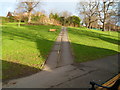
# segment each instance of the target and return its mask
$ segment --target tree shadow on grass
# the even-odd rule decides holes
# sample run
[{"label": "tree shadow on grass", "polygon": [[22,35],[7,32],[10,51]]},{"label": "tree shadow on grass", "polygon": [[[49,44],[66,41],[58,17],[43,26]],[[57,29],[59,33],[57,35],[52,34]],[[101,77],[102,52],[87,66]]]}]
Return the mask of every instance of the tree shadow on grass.
[{"label": "tree shadow on grass", "polygon": [[39,49],[40,54],[45,61],[47,60],[45,59],[47,59],[49,54],[53,47],[54,43],[54,42],[49,40],[43,39],[36,39],[36,44],[38,51]]},{"label": "tree shadow on grass", "polygon": [[[118,45],[119,44],[120,45],[120,40],[116,40],[116,39],[109,38],[110,35],[106,35],[106,34],[100,34],[101,33],[93,32],[93,31],[89,31],[89,30],[79,30],[79,31],[81,31],[81,32],[75,32],[78,31],[78,29],[75,29],[74,31],[71,32],[69,31],[71,33],[76,35],[84,35],[84,36],[89,36],[89,37],[98,38],[102,40],[109,42],[109,43],[117,44]],[[111,37],[114,37],[114,36],[111,36]],[[77,30],[75,31],[75,30]],[[70,28],[69,28],[70,29]],[[118,38],[118,37],[117,38]]]},{"label": "tree shadow on grass", "polygon": [[[103,58],[103,57],[119,53],[115,51],[102,48],[93,47],[91,46],[82,45],[82,44],[71,43],[73,49],[75,61],[78,62],[84,62],[94,60],[99,58]],[[2,69],[3,81],[4,83],[10,80],[19,78],[28,76],[36,73],[40,71],[41,71],[41,70],[34,67],[21,64],[8,61],[4,60],[2,60]],[[46,49],[48,48],[44,47],[43,51],[41,51],[40,47],[43,47],[43,46],[45,42],[45,40],[41,46],[40,45],[40,44],[39,40],[35,41],[39,44],[37,44],[38,46],[38,48],[41,54],[42,53],[43,53],[43,56],[45,58],[47,57],[45,56],[44,55],[46,55],[45,53],[45,49]],[[50,42],[51,44],[54,42],[47,41],[48,43]]]},{"label": "tree shadow on grass", "polygon": [[[43,62],[47,59],[48,55],[49,54],[51,50],[53,45],[54,45],[54,41],[52,41],[48,40],[41,36],[37,36],[35,33],[31,33],[31,34],[26,32],[15,30],[15,28],[11,27],[11,30],[13,31],[7,30],[3,30],[2,32],[4,33],[2,34],[10,37],[12,38],[6,38],[9,39],[20,44],[17,45],[23,45],[21,46],[27,45],[28,47],[35,48],[35,47],[30,47],[32,46],[25,43],[27,42],[22,42],[18,40],[23,40],[33,42],[36,44],[36,49],[38,49],[39,53],[40,54],[36,56],[38,57],[35,56],[35,58],[38,58],[40,59],[40,62]],[[11,62],[8,62],[14,60],[12,57],[11,60],[2,60],[3,67],[2,71],[3,69],[3,82],[6,81],[13,79],[24,77],[30,75],[31,75],[40,71],[41,71],[41,70],[34,67],[25,65]],[[42,63],[40,63],[42,64],[44,63]],[[41,66],[40,64],[39,66]],[[23,53],[24,55],[24,52]],[[22,58],[21,59],[22,61]]]},{"label": "tree shadow on grass", "polygon": [[94,47],[80,44],[72,43],[70,44],[73,46],[71,46],[74,53],[73,54],[75,58],[75,61],[78,62],[84,62],[94,60],[108,56],[120,53],[118,52],[113,50],[102,48]]},{"label": "tree shadow on grass", "polygon": [[[3,32],[4,34],[9,36],[9,35],[14,37],[12,37],[13,41],[15,36],[15,39],[17,35],[17,39],[22,40],[31,41],[36,43],[36,46],[39,51],[40,56],[45,60],[46,60],[51,49],[54,43],[54,41],[51,41],[44,38],[38,37],[36,34],[32,33],[30,34],[22,32],[14,31],[15,32],[11,31],[4,31],[3,29]],[[73,48],[75,53],[75,58],[76,60],[80,60],[80,62],[86,61],[93,60],[97,58],[106,56],[107,55],[116,54],[117,52],[115,51],[102,48],[93,47],[89,46],[82,45],[80,44],[72,43]],[[31,66],[31,67],[29,66],[16,63],[10,62],[6,60],[3,60],[2,65],[3,63],[3,81],[5,81],[13,79],[22,77],[30,75],[34,73],[36,73],[40,71],[40,69],[35,68]],[[98,37],[96,36],[95,36],[90,34],[91,37]],[[10,29],[14,29],[16,28],[12,28]],[[75,34],[80,34],[78,33],[77,33]],[[25,44],[23,43],[22,43],[23,45]],[[74,31],[73,33],[75,33]],[[86,36],[86,33],[85,34]]]},{"label": "tree shadow on grass", "polygon": [[[3,69],[2,67],[3,73],[3,82],[10,81],[8,80],[15,79],[28,76],[36,73],[42,70],[34,67],[21,64],[17,63],[10,62],[6,60],[2,60],[2,65]],[[36,42],[37,48],[39,51],[39,56],[38,57],[40,58],[40,62],[43,62],[47,60],[45,59],[47,59],[50,52],[54,43],[54,42],[48,40],[42,39],[37,39]],[[43,63],[40,63],[39,66],[40,68]]]},{"label": "tree shadow on grass", "polygon": [[[40,56],[45,59],[46,59],[54,43],[54,41],[50,40],[52,41],[45,39],[45,36],[48,36],[46,35],[42,36],[37,33],[36,34],[34,33],[29,33],[18,30],[14,30],[17,28],[11,27],[11,30],[13,31],[8,30],[4,30],[2,31],[4,35],[12,37],[9,39],[11,40],[15,40],[15,42],[17,42],[23,45],[25,44],[26,46],[26,42],[20,42],[19,40],[23,40],[33,42],[35,42],[36,45],[38,50],[39,50],[40,54],[39,56]],[[47,34],[49,34],[52,35],[54,32],[52,34],[51,32]],[[35,29],[35,30],[33,30],[34,31],[36,30],[37,32],[38,30]],[[30,28],[30,29],[32,28],[28,27],[26,28]],[[32,47],[30,45],[27,46]],[[16,40],[17,38],[18,40]]]},{"label": "tree shadow on grass", "polygon": [[8,81],[12,79],[15,79],[27,76],[34,74],[40,71],[41,71],[41,70],[34,67],[29,66],[18,63],[10,62],[11,61],[2,60],[2,82],[4,82]]}]

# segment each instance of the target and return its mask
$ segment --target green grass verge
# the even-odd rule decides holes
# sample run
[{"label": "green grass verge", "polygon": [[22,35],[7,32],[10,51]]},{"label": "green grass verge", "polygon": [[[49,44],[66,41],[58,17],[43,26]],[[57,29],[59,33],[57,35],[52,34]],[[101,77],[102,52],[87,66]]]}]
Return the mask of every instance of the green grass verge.
[{"label": "green grass verge", "polygon": [[[43,25],[32,25],[34,26],[27,25],[19,27],[15,24],[17,23],[7,23],[9,24],[4,24],[2,30],[2,60],[3,80],[6,80],[21,77],[29,75],[37,72],[40,71],[41,64],[47,59],[48,55],[51,50],[54,43],[60,31],[61,26]],[[53,28],[59,30],[55,32],[51,32],[47,31],[51,28]]]},{"label": "green grass verge", "polygon": [[72,48],[74,53],[73,52],[75,59],[75,61],[78,62],[83,62],[97,59],[102,58],[106,56],[117,54],[119,52],[120,52],[118,49],[118,42],[120,42],[119,38],[118,37],[119,32],[114,32],[110,31],[112,32],[107,31],[103,32],[104,31],[100,31],[84,28],[86,27],[74,28],[70,27],[68,28],[69,38],[71,41]]}]

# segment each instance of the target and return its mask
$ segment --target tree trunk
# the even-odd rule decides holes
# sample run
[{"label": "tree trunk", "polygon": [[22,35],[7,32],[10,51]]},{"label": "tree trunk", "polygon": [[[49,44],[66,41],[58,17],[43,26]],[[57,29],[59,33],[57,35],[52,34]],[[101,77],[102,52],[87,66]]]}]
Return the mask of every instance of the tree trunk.
[{"label": "tree trunk", "polygon": [[28,23],[32,22],[31,21],[31,12],[29,12],[28,19]]},{"label": "tree trunk", "polygon": [[105,22],[103,22],[102,31],[105,31]]},{"label": "tree trunk", "polygon": [[91,21],[89,24],[89,28],[91,29],[92,28]]},{"label": "tree trunk", "polygon": [[88,28],[90,28],[90,22],[91,20],[89,16]]},{"label": "tree trunk", "polygon": [[19,20],[18,27],[20,27],[20,24],[21,20]]},{"label": "tree trunk", "polygon": [[75,24],[74,22],[74,26],[75,28]]},{"label": "tree trunk", "polygon": [[102,31],[105,31],[105,25],[106,15],[106,11],[105,13],[106,5],[105,7],[106,2],[102,2],[104,3],[104,12],[103,10],[104,14],[103,23]]}]

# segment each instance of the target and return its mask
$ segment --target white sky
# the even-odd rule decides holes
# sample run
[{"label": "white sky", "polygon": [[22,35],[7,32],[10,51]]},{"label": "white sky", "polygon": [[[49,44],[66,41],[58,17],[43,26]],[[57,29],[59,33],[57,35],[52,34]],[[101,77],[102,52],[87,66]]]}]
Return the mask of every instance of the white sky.
[{"label": "white sky", "polygon": [[[42,10],[46,12],[48,14],[52,11],[60,12],[65,11],[67,11],[73,14],[73,15],[77,15],[77,17],[79,12],[77,10],[77,3],[83,1],[81,2],[85,1],[83,2],[88,2],[88,0],[41,0],[40,1],[42,1],[43,5],[42,3],[42,6],[40,6],[40,11],[42,11]],[[25,1],[23,0],[0,0],[0,16],[6,16],[8,12],[9,11],[14,12],[14,11],[16,7],[17,2],[21,1]],[[93,0],[91,1],[95,1],[97,0]],[[104,0],[99,0],[102,1]],[[38,0],[35,0],[37,1],[38,1]],[[115,0],[117,1],[119,0]]]},{"label": "white sky", "polygon": [[[40,11],[44,10],[48,15],[51,11],[54,11],[59,12],[66,11],[70,12],[74,15],[77,15],[78,14],[76,8],[77,10],[77,5],[75,4],[77,4],[77,0],[76,1],[76,2],[71,2],[74,0],[70,0],[68,3],[68,0],[63,0],[65,1],[62,0],[58,2],[57,0],[51,0],[47,1],[49,0],[45,0],[41,3],[43,4],[40,6]],[[14,12],[15,8],[16,8],[17,2],[19,0],[10,0],[6,2],[6,0],[3,1],[5,2],[1,2],[4,0],[1,0],[0,3],[0,9],[1,13],[0,11],[0,16],[6,16],[8,12],[9,11]]]}]

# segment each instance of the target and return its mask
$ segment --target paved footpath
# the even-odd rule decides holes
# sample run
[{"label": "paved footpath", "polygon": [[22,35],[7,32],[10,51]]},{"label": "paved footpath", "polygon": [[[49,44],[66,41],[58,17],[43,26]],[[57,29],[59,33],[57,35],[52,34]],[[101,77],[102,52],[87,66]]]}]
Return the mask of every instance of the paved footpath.
[{"label": "paved footpath", "polygon": [[44,70],[47,70],[57,68],[62,66],[69,65],[73,63],[73,59],[70,47],[70,44],[68,38],[67,31],[65,27],[62,27],[62,29],[56,41],[52,51],[49,56],[45,65]]},{"label": "paved footpath", "polygon": [[56,88],[89,88],[90,86],[89,82],[91,81],[95,81],[100,84],[104,82],[114,76],[118,71],[118,57],[117,55],[111,56],[109,56],[105,58],[87,62],[78,64],[73,64],[73,58],[71,54],[70,47],[67,35],[67,31],[66,28],[63,28],[57,39],[57,41],[50,55],[49,56],[45,66],[44,70],[40,72],[30,76],[22,78],[9,81],[8,84],[3,85],[3,88],[51,88],[49,89]]}]

